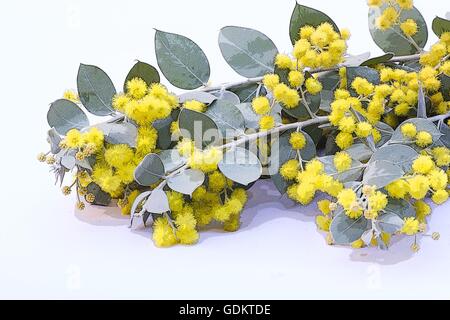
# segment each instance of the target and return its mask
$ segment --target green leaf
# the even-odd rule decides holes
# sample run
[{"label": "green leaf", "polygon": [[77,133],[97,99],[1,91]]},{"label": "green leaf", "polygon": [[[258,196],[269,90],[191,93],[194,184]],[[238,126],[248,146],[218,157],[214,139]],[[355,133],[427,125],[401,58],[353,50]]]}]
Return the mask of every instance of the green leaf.
[{"label": "green leaf", "polygon": [[170,211],[169,202],[166,194],[163,190],[157,189],[156,189],[152,191],[144,205],[144,208],[147,212],[159,214]]},{"label": "green leaf", "polygon": [[381,135],[381,140],[376,143],[376,147],[380,147],[387,143],[392,137],[394,131],[392,127],[388,125],[383,122],[378,122],[375,126],[376,130],[377,128]]},{"label": "green leaf", "polygon": [[220,142],[221,138],[220,132],[218,127],[214,120],[206,114],[187,109],[182,109],[182,111],[180,112],[178,121],[180,130],[183,137],[193,140],[197,148],[201,148],[202,149],[210,145],[216,145]]},{"label": "green leaf", "polygon": [[388,198],[388,204],[384,210],[384,211],[388,213],[392,213],[397,215],[402,219],[410,217],[415,217],[416,213],[414,208],[409,201],[408,201],[401,199],[396,199]]},{"label": "green leaf", "polygon": [[147,154],[141,162],[136,168],[134,172],[134,179],[139,185],[148,187],[157,182],[164,177],[165,169],[162,161],[157,154]]},{"label": "green leaf", "polygon": [[258,77],[273,72],[274,59],[278,52],[278,50],[273,42],[264,34],[256,30],[248,28],[233,26],[228,26],[221,29],[219,36],[219,46],[223,56],[227,63],[239,74],[248,78]]},{"label": "green leaf", "polygon": [[334,165],[334,156],[324,156],[317,159],[324,164],[324,169],[327,174],[332,176],[334,179],[338,180],[343,183],[353,181],[359,180],[361,177],[364,170],[362,163],[356,160],[352,160],[351,168],[342,172],[338,172],[338,171]]},{"label": "green leaf", "polygon": [[401,131],[401,126],[407,123],[411,123],[416,126],[417,132],[421,131],[425,131],[431,134],[433,139],[433,143],[438,142],[442,134],[437,128],[432,121],[427,119],[417,118],[413,118],[407,120],[400,124],[394,132],[390,141],[389,142],[390,144],[399,143],[407,143],[411,142],[411,139],[404,137]]},{"label": "green leaf", "polygon": [[[409,55],[417,53],[419,52],[403,33],[398,25],[396,25],[387,30],[381,30],[376,27],[376,20],[382,13],[387,6],[385,3],[381,8],[371,8],[369,11],[369,27],[371,35],[376,44],[385,52],[389,52],[393,53],[397,56]],[[418,24],[418,31],[412,38],[420,48],[424,48],[428,38],[428,32],[426,23],[420,12],[415,7],[410,10],[402,10],[400,16],[399,20],[404,21],[408,19],[412,19]]]},{"label": "green leaf", "polygon": [[435,34],[439,37],[444,33],[450,31],[450,22],[449,20],[438,17],[435,17],[432,23],[432,29]]},{"label": "green leaf", "polygon": [[337,26],[329,16],[322,12],[318,10],[296,3],[296,4],[291,17],[289,30],[290,38],[293,45],[299,38],[299,32],[302,27],[308,25],[316,27],[324,22],[328,22],[332,25],[336,32],[339,32],[339,28]]},{"label": "green leaf", "polygon": [[375,160],[377,161],[370,162],[364,173],[363,180],[363,184],[371,186],[374,186],[378,189],[382,188],[394,181],[400,179],[404,174],[404,172],[400,166],[384,160]]},{"label": "green leaf", "polygon": [[385,54],[377,57],[371,58],[367,60],[360,64],[360,66],[364,66],[371,67],[375,66],[379,64],[383,64],[389,61],[395,56],[393,53],[389,52]]},{"label": "green leaf", "polygon": [[377,161],[383,160],[389,162],[398,166],[404,170],[402,171],[408,172],[411,170],[412,162],[417,158],[418,154],[414,149],[408,146],[404,145],[387,145],[380,148],[374,153],[369,162],[371,163]]},{"label": "green leaf", "polygon": [[257,156],[248,150],[240,147],[237,147],[225,153],[223,159],[219,162],[218,166],[220,171],[228,178],[235,182],[239,183],[243,185],[247,185],[259,179],[262,173],[262,166]]},{"label": "green leaf", "polygon": [[137,130],[136,126],[130,123],[124,122],[122,123],[105,123],[96,125],[96,127],[104,133],[105,139],[106,142],[112,144],[126,144],[133,148],[137,147],[136,146]]},{"label": "green leaf", "polygon": [[202,171],[198,170],[191,169],[187,169],[172,177],[168,178],[167,182],[169,187],[173,190],[178,192],[184,194],[192,196],[192,194],[198,187],[202,185],[205,179],[205,175]]},{"label": "green leaf", "polygon": [[179,95],[179,102],[182,103],[193,100],[208,104],[212,103],[213,101],[217,99],[217,97],[207,92],[197,91],[190,91],[192,92],[187,92],[183,94]]},{"label": "green leaf", "polygon": [[342,212],[336,216],[331,223],[330,227],[330,231],[334,240],[335,244],[339,245],[343,245],[350,244],[357,240],[359,240],[366,231],[370,229],[371,225],[369,221],[363,217],[361,217],[358,219],[352,219],[347,216],[344,212]]},{"label": "green leaf", "polygon": [[93,201],[92,204],[102,206],[107,206],[110,204],[111,200],[111,196],[100,188],[100,186],[92,182],[87,187],[87,194],[93,194],[95,197],[94,203]]},{"label": "green leaf", "polygon": [[265,89],[264,88],[261,84],[255,83],[250,83],[229,88],[228,90],[236,94],[239,98],[242,103],[251,102],[257,95],[259,89],[261,95],[265,95],[266,93]]},{"label": "green leaf", "polygon": [[169,148],[172,144],[172,135],[170,130],[172,122],[174,121],[171,115],[168,117],[163,119],[157,120],[152,123],[152,126],[156,129],[158,133],[157,146],[160,149],[165,150]]},{"label": "green leaf", "polygon": [[363,143],[355,143],[347,149],[344,151],[347,152],[353,160],[354,159],[363,162],[365,162],[371,158],[373,153],[371,149]]},{"label": "green leaf", "polygon": [[243,103],[235,105],[237,109],[238,108],[243,116],[245,120],[245,127],[255,129],[259,128],[259,124],[260,116],[254,112],[251,103]]},{"label": "green leaf", "polygon": [[328,72],[322,75],[319,75],[319,80],[322,84],[323,88],[320,94],[321,96],[321,102],[320,109],[329,112],[331,112],[330,104],[334,101],[334,91],[338,88],[340,81],[340,77],[338,71]]},{"label": "green leaf", "polygon": [[381,230],[382,231],[387,233],[392,234],[400,230],[402,227],[404,223],[403,219],[400,218],[397,214],[391,213],[387,213],[378,217],[377,225],[378,225]]},{"label": "green leaf", "polygon": [[116,92],[116,90],[111,80],[103,70],[95,66],[80,64],[78,72],[77,81],[78,93],[83,106],[91,113],[98,116],[105,116],[114,113],[114,110],[112,106],[112,100]]},{"label": "green leaf", "polygon": [[186,159],[179,154],[178,150],[174,149],[169,149],[171,150],[164,150],[159,153],[159,156],[164,166],[166,174],[171,172],[177,169],[183,165],[186,161]]},{"label": "green leaf", "polygon": [[215,100],[208,108],[205,113],[208,116],[213,120],[221,132],[222,136],[226,138],[229,138],[241,135],[243,134],[245,127],[245,120],[241,112],[235,105],[230,102],[226,100]]},{"label": "green leaf", "polygon": [[228,101],[233,104],[239,104],[240,102],[240,100],[238,96],[234,93],[233,92],[224,90],[225,91],[220,90],[218,91],[213,92],[211,93],[219,99],[217,100],[224,100]]},{"label": "green leaf", "polygon": [[207,57],[198,45],[188,38],[181,35],[165,32],[157,30],[155,36],[155,48],[158,65],[164,75],[171,84],[181,89],[192,90],[207,84],[210,76],[210,66]]},{"label": "green leaf", "polygon": [[127,87],[127,82],[135,78],[139,78],[143,80],[149,86],[154,83],[160,83],[160,76],[156,68],[146,63],[139,61],[137,61],[135,65],[132,67],[127,76],[124,83],[123,90],[124,92],[128,92]]},{"label": "green leaf", "polygon": [[58,134],[65,135],[70,129],[76,129],[80,130],[90,125],[87,117],[85,113],[73,102],[65,99],[59,99],[52,103],[47,114],[47,121],[50,127],[53,127]]},{"label": "green leaf", "polygon": [[47,140],[50,145],[51,149],[51,153],[55,154],[59,153],[61,149],[59,145],[62,140],[60,136],[55,129],[56,128],[51,128],[47,133]]}]

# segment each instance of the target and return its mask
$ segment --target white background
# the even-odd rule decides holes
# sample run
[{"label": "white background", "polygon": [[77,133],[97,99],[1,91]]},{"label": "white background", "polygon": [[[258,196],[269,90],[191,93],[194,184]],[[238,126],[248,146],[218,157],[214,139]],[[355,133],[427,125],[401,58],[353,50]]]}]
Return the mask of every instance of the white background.
[{"label": "white background", "polygon": [[[280,51],[290,52],[288,28],[294,0],[160,1],[84,1],[78,0],[48,1],[18,1],[3,2],[0,12],[1,48],[0,53],[1,104],[0,229],[0,298],[282,298],[450,298],[450,221],[448,204],[435,209],[430,225],[432,230],[441,232],[441,241],[433,241],[425,237],[420,240],[421,251],[415,255],[410,250],[411,238],[402,239],[387,252],[368,249],[357,251],[351,249],[326,246],[323,234],[317,232],[314,222],[315,208],[295,207],[289,200],[281,200],[269,181],[260,182],[252,190],[241,230],[232,234],[214,230],[203,232],[197,246],[159,249],[153,246],[150,230],[134,233],[127,228],[128,221],[112,209],[92,208],[82,213],[75,212],[73,197],[65,198],[55,186],[46,166],[35,161],[36,153],[45,150],[46,114],[49,103],[60,97],[65,89],[74,87],[79,62],[101,66],[110,75],[118,89],[135,59],[155,64],[152,28],[184,34],[197,42],[209,57],[212,71],[211,78],[214,84],[240,79],[222,58],[217,45],[218,30],[225,25],[237,25],[255,28],[267,34],[277,45]],[[374,56],[382,52],[372,43],[367,26],[367,8],[363,0],[341,1],[304,1],[303,3],[328,13],[339,26],[351,28],[350,52],[356,54],[371,50]],[[416,4],[430,24],[436,14],[443,16],[449,10],[448,1],[434,1],[416,0]],[[429,44],[437,39],[432,35]]]}]

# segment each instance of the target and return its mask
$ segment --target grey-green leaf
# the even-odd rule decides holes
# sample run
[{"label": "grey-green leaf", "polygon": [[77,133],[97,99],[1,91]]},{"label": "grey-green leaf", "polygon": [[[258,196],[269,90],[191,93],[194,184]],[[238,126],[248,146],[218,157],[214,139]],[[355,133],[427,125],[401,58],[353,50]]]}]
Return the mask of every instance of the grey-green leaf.
[{"label": "grey-green leaf", "polygon": [[112,106],[112,100],[116,92],[116,90],[111,80],[103,70],[95,66],[80,64],[77,79],[78,93],[83,106],[91,113],[98,116],[105,116],[114,113],[114,110]]},{"label": "grey-green leaf", "polygon": [[378,189],[382,188],[394,181],[400,179],[404,174],[404,172],[400,166],[384,160],[375,160],[377,161],[370,162],[364,173],[363,184],[371,186],[374,186]]},{"label": "grey-green leaf", "polygon": [[218,98],[220,100],[225,100],[230,102],[233,104],[239,104],[240,102],[240,98],[234,93],[230,91],[224,90],[219,90],[211,93]]},{"label": "grey-green leaf", "polygon": [[408,146],[404,145],[387,145],[378,149],[373,155],[370,160],[370,163],[376,161],[384,160],[396,165],[402,168],[405,172],[409,172],[411,170],[412,162],[417,158],[418,154],[414,149]]},{"label": "grey-green leaf", "polygon": [[421,131],[425,131],[431,134],[433,139],[433,143],[436,143],[440,138],[442,134],[434,124],[433,122],[427,119],[417,118],[413,118],[405,121],[397,127],[392,136],[390,143],[407,143],[411,141],[411,140],[403,136],[401,129],[402,126],[407,123],[411,123],[416,126],[417,132]]},{"label": "grey-green leaf", "polygon": [[159,153],[159,156],[163,163],[165,170],[166,173],[169,173],[182,166],[186,161],[186,159],[179,154],[178,150],[174,149],[169,149],[171,150],[164,150]]},{"label": "grey-green leaf", "polygon": [[294,108],[287,108],[282,105],[284,111],[293,117],[299,119],[303,120],[311,118],[306,108],[306,104],[308,105],[310,109],[313,114],[317,113],[321,104],[321,94],[313,95],[307,92],[305,96],[306,102],[302,99],[298,106]]},{"label": "grey-green leaf", "polygon": [[362,216],[358,219],[352,219],[347,216],[344,212],[342,212],[336,216],[331,223],[330,227],[330,231],[334,240],[335,244],[339,245],[343,245],[350,244],[357,240],[359,240],[364,233],[370,228],[370,222]]},{"label": "grey-green leaf", "polygon": [[378,225],[382,231],[387,233],[392,234],[396,232],[401,229],[404,223],[403,219],[400,218],[397,214],[391,213],[387,213],[382,215],[378,218],[377,225],[378,223]]},{"label": "grey-green leaf", "polygon": [[372,67],[376,65],[385,63],[389,61],[395,56],[393,53],[389,52],[385,54],[377,57],[371,58],[367,60],[360,64],[360,66],[363,66]]},{"label": "grey-green leaf", "polygon": [[[381,8],[371,8],[369,11],[369,27],[371,35],[376,44],[385,52],[389,52],[393,53],[397,56],[408,55],[418,53],[418,49],[413,45],[403,33],[398,25],[395,25],[391,28],[387,30],[381,30],[376,27],[376,20],[382,13],[387,6],[385,3]],[[420,12],[415,7],[410,10],[402,10],[399,19],[400,21],[404,21],[408,19],[412,19],[418,24],[418,32],[411,37],[420,48],[424,48],[428,38],[428,31],[426,22]]]},{"label": "grey-green leaf", "polygon": [[157,146],[160,149],[165,150],[169,148],[172,144],[172,135],[170,130],[172,122],[174,121],[171,115],[166,118],[157,120],[153,122],[152,126],[156,129],[158,133]]},{"label": "grey-green leaf", "polygon": [[144,208],[147,212],[159,214],[170,211],[170,208],[168,199],[166,194],[163,190],[157,189],[156,189],[152,191],[152,192],[149,196],[144,205]]},{"label": "grey-green leaf", "polygon": [[157,30],[155,36],[155,48],[158,65],[164,75],[170,83],[179,88],[189,90],[195,89],[207,84],[210,76],[210,66],[207,57],[199,46],[190,39],[184,36]]},{"label": "grey-green leaf", "polygon": [[425,97],[423,89],[421,85],[419,85],[418,98],[417,114],[417,118],[427,118],[426,106]]},{"label": "grey-green leaf", "polygon": [[49,142],[51,149],[51,153],[56,154],[61,150],[61,149],[59,145],[62,139],[55,129],[56,128],[52,128],[48,131],[47,136],[47,141]]},{"label": "grey-green leaf", "polygon": [[219,46],[224,58],[231,67],[239,74],[245,77],[250,78],[262,76],[265,74],[273,72],[274,60],[278,50],[273,42],[264,34],[256,30],[248,28],[233,26],[228,26],[221,29],[219,36]]},{"label": "grey-green leaf", "polygon": [[245,120],[242,114],[238,108],[232,103],[226,100],[215,100],[208,108],[205,114],[209,116],[216,124],[221,132],[222,136],[226,138],[234,137],[240,135],[244,132],[245,124]]},{"label": "grey-green leaf", "polygon": [[132,67],[127,76],[124,83],[123,90],[125,92],[127,92],[127,82],[135,78],[139,78],[143,80],[149,86],[154,83],[160,83],[160,76],[156,68],[144,62],[137,61],[133,67]]},{"label": "grey-green leaf", "polygon": [[142,186],[146,186],[148,187],[157,182],[164,177],[165,169],[162,161],[158,155],[154,154],[150,154],[146,156],[136,168],[134,172],[134,178],[136,182]]},{"label": "grey-green leaf", "polygon": [[363,162],[365,162],[370,159],[373,153],[371,149],[366,145],[363,143],[356,143],[358,144],[353,144],[352,146],[345,150],[351,157],[353,159]]},{"label": "grey-green leaf", "polygon": [[322,12],[318,10],[296,3],[296,4],[291,17],[289,30],[290,38],[293,45],[299,38],[299,32],[302,27],[308,25],[316,27],[325,22],[327,22],[332,25],[336,32],[339,32],[339,28],[337,26],[329,16]]},{"label": "grey-green leaf", "polygon": [[334,156],[324,156],[317,159],[324,164],[324,169],[327,174],[332,176],[334,179],[338,180],[343,183],[353,181],[359,180],[361,178],[364,168],[361,162],[353,159],[352,162],[351,167],[347,170],[339,172],[334,165]]},{"label": "grey-green leaf", "polygon": [[228,89],[230,91],[235,93],[239,98],[241,102],[242,103],[251,102],[258,94],[259,93],[261,95],[265,95],[266,93],[265,89],[263,88],[262,84],[258,83],[248,83],[250,84],[246,84],[232,87]]},{"label": "grey-green leaf", "polygon": [[259,179],[262,173],[262,166],[257,156],[253,153],[246,149],[239,147],[237,147],[225,153],[223,159],[219,162],[218,166],[221,172],[228,178],[235,182],[239,183],[243,185],[247,185]]},{"label": "grey-green leaf", "polygon": [[55,128],[56,132],[64,136],[68,131],[72,129],[76,129],[80,130],[89,125],[88,119],[86,115],[76,104],[71,101],[64,99],[60,99],[52,103],[47,114],[47,119],[49,126]]},{"label": "grey-green leaf", "polygon": [[388,204],[384,210],[385,212],[392,213],[397,215],[402,219],[410,217],[415,217],[416,215],[415,209],[411,204],[410,202],[402,199],[398,199],[388,198]]},{"label": "grey-green leaf", "polygon": [[194,141],[197,148],[204,148],[210,145],[218,144],[221,138],[219,129],[217,125],[213,119],[206,114],[187,109],[182,109],[182,111],[180,112],[178,121],[180,130],[183,137],[190,139]]},{"label": "grey-green leaf", "polygon": [[212,103],[213,101],[217,99],[217,97],[207,92],[197,91],[190,91],[179,95],[179,102],[182,103],[193,100],[208,104]]},{"label": "grey-green leaf", "polygon": [[449,20],[438,17],[435,17],[432,23],[432,29],[435,34],[439,37],[444,33],[450,31],[450,22]]},{"label": "grey-green leaf", "polygon": [[133,148],[136,146],[137,129],[135,125],[125,122],[120,123],[107,123],[96,125],[97,128],[101,130],[104,134],[106,142],[112,144],[126,144]]},{"label": "grey-green leaf", "polygon": [[168,178],[167,182],[169,187],[173,190],[183,194],[189,195],[191,196],[194,191],[200,186],[202,185],[205,179],[205,175],[202,171],[198,170],[191,169],[187,169],[172,177]]},{"label": "grey-green leaf", "polygon": [[93,200],[92,204],[102,206],[107,206],[110,204],[111,200],[111,196],[100,188],[101,187],[92,182],[87,187],[87,194],[93,194],[95,197],[94,202]]}]

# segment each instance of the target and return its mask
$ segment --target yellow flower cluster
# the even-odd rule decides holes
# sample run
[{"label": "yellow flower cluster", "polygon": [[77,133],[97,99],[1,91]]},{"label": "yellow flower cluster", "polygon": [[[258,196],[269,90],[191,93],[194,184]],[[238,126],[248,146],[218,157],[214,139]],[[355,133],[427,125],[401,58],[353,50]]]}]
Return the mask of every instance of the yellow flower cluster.
[{"label": "yellow flower cluster", "polygon": [[170,94],[164,86],[158,83],[154,83],[149,88],[146,83],[140,78],[135,78],[127,82],[127,93],[116,95],[113,100],[113,107],[118,111],[123,113],[139,125],[148,126],[156,120],[166,118],[170,115],[171,111],[179,106],[178,98],[174,95]]},{"label": "yellow flower cluster", "polygon": [[92,155],[102,150],[103,150],[104,141],[104,137],[103,132],[98,129],[94,127],[83,133],[76,129],[72,129],[68,131],[64,139],[60,143],[60,147],[64,148],[75,149],[79,151],[76,154],[76,158],[81,161],[87,157]]},{"label": "yellow flower cluster", "polygon": [[412,123],[404,123],[400,128],[401,131],[404,137],[409,139],[415,142],[416,145],[422,148],[424,148],[430,146],[433,142],[433,138],[431,134],[429,132],[425,131],[417,131],[417,130],[416,126]]},{"label": "yellow flower cluster", "polygon": [[368,5],[372,7],[379,7],[383,5],[387,5],[379,17],[375,20],[376,27],[382,30],[387,30],[397,25],[399,25],[404,34],[408,36],[412,36],[417,33],[417,23],[412,19],[408,19],[404,21],[400,21],[400,16],[401,12],[405,10],[409,10],[413,8],[413,0],[368,0]]},{"label": "yellow flower cluster", "polygon": [[181,155],[188,157],[187,164],[193,169],[197,169],[207,173],[217,170],[218,163],[222,160],[223,154],[222,150],[214,147],[211,147],[204,150],[200,150],[195,148],[192,142],[184,138],[178,145],[178,150]]}]

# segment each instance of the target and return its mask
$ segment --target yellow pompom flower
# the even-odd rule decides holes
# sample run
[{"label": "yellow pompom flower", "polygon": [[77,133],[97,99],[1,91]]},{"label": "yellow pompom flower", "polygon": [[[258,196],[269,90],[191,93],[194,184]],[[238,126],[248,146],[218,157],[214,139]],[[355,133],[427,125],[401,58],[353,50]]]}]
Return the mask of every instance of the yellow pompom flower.
[{"label": "yellow pompom flower", "polygon": [[330,200],[325,199],[317,202],[317,205],[320,211],[325,215],[329,215],[331,212],[331,204],[332,204]]},{"label": "yellow pompom flower", "polygon": [[288,80],[291,86],[294,87],[300,87],[304,82],[304,76],[302,72],[295,70],[291,71],[290,71],[288,75]]},{"label": "yellow pompom flower", "polygon": [[361,122],[357,124],[355,132],[358,137],[363,138],[367,138],[372,132],[373,127],[372,126],[370,123],[366,122]]},{"label": "yellow pompom flower", "polygon": [[194,151],[195,147],[194,148],[194,143],[193,141],[189,139],[183,138],[177,145],[177,149],[180,155],[187,157],[191,155]]},{"label": "yellow pompom flower", "polygon": [[351,86],[359,95],[366,96],[370,95],[374,90],[374,85],[370,83],[367,79],[359,77],[356,77],[352,83]]},{"label": "yellow pompom flower", "polygon": [[226,184],[226,178],[222,173],[218,171],[214,171],[214,172],[208,175],[208,188],[213,192],[219,192],[223,190],[225,188]]},{"label": "yellow pompom flower", "polygon": [[328,232],[330,228],[331,223],[331,219],[329,217],[323,216],[317,216],[316,219],[316,223],[319,229],[323,231],[327,231]]},{"label": "yellow pompom flower", "polygon": [[417,130],[415,125],[412,123],[407,123],[401,126],[401,131],[404,137],[411,138],[411,139],[415,138],[417,134]]},{"label": "yellow pompom flower", "polygon": [[300,150],[304,148],[306,144],[306,139],[303,133],[299,132],[294,132],[292,133],[291,133],[289,141],[291,145],[294,150]]},{"label": "yellow pompom flower", "polygon": [[273,91],[276,86],[280,83],[280,79],[278,75],[274,74],[266,74],[263,78],[263,83],[266,88],[271,91]]},{"label": "yellow pompom flower", "polygon": [[410,217],[404,219],[404,223],[401,229],[401,232],[405,234],[410,236],[414,235],[419,232],[419,221],[412,217]]},{"label": "yellow pompom flower", "polygon": [[372,218],[376,218],[377,217],[379,212],[385,208],[387,206],[388,202],[387,196],[383,193],[377,190],[374,194],[368,197],[369,210],[369,214]]},{"label": "yellow pompom flower", "polygon": [[175,245],[178,241],[174,231],[168,220],[164,217],[165,218],[159,218],[154,221],[153,228],[153,240],[156,246],[161,247],[169,247]]},{"label": "yellow pompom flower", "polygon": [[432,170],[435,166],[435,165],[431,157],[427,155],[419,155],[417,159],[413,161],[413,163],[412,167],[414,172],[417,173],[422,174],[426,174]]},{"label": "yellow pompom flower", "polygon": [[192,100],[184,102],[183,106],[186,110],[187,109],[199,112],[204,112],[206,109],[206,105],[203,103],[195,100]]},{"label": "yellow pompom flower", "polygon": [[412,19],[408,19],[406,20],[400,24],[400,27],[404,34],[408,36],[412,36],[416,34],[418,31],[418,27],[416,22]]},{"label": "yellow pompom flower", "polygon": [[291,180],[295,179],[298,173],[299,163],[299,161],[295,159],[291,159],[282,165],[279,172],[282,177],[287,180]]},{"label": "yellow pompom flower", "polygon": [[343,151],[341,152],[337,152],[334,157],[333,160],[334,165],[338,172],[342,172],[347,170],[351,168],[352,163],[352,159],[348,153]]},{"label": "yellow pompom flower", "polygon": [[416,211],[416,216],[419,221],[420,222],[424,222],[427,216],[430,215],[431,211],[431,207],[428,204],[421,200],[414,202],[415,213]]},{"label": "yellow pompom flower", "polygon": [[448,177],[444,170],[438,169],[432,169],[428,174],[428,178],[430,182],[430,186],[435,190],[439,190],[444,189],[447,187],[448,181]]},{"label": "yellow pompom flower", "polygon": [[347,116],[345,117],[343,117],[339,122],[339,123],[338,127],[340,131],[348,133],[352,133],[355,131],[356,127],[355,121],[353,117]]},{"label": "yellow pompom flower", "polygon": [[365,242],[361,239],[357,239],[359,240],[354,241],[351,245],[352,248],[356,249],[360,249],[364,247],[365,246]]},{"label": "yellow pompom flower", "polygon": [[322,91],[322,85],[317,79],[313,78],[308,78],[305,83],[305,84],[307,91],[313,95],[315,95]]},{"label": "yellow pompom flower", "polygon": [[112,105],[117,111],[124,112],[125,108],[126,105],[130,102],[130,98],[127,96],[123,94],[119,94],[114,96],[112,101]]},{"label": "yellow pompom flower", "polygon": [[146,82],[140,78],[132,78],[134,79],[128,81],[126,84],[127,91],[129,95],[135,99],[139,99],[143,98],[146,94],[148,88]]},{"label": "yellow pompom flower", "polygon": [[386,190],[391,197],[397,199],[403,199],[408,194],[409,190],[409,184],[404,180],[400,179],[391,183],[385,187]]},{"label": "yellow pompom flower", "polygon": [[439,69],[441,73],[445,74],[446,76],[450,76],[450,61],[448,61],[444,62],[441,66],[440,69]]},{"label": "yellow pompom flower", "polygon": [[275,64],[278,68],[283,69],[291,69],[292,65],[292,61],[290,57],[288,55],[284,54],[277,54],[276,58],[275,59]]},{"label": "yellow pompom flower", "polygon": [[111,166],[117,168],[121,167],[126,164],[133,160],[134,155],[134,151],[127,145],[123,144],[117,144],[119,145],[114,145],[107,148],[104,155],[106,162]]},{"label": "yellow pompom flower", "polygon": [[337,199],[339,204],[346,209],[349,208],[356,202],[357,198],[356,193],[351,189],[344,189],[338,194]]},{"label": "yellow pompom flower", "polygon": [[300,39],[295,43],[293,51],[293,56],[298,59],[301,59],[311,47],[311,43],[306,39]]},{"label": "yellow pompom flower", "polygon": [[66,90],[63,95],[63,98],[71,101],[76,103],[80,101],[78,95],[75,91],[71,90]]},{"label": "yellow pompom flower", "polygon": [[266,116],[262,116],[259,121],[259,126],[262,131],[270,130],[270,129],[274,128],[275,124],[275,120],[273,116],[267,115]]},{"label": "yellow pompom flower", "polygon": [[433,202],[434,202],[437,204],[442,204],[448,200],[448,196],[449,196],[447,191],[445,190],[439,190],[435,192],[432,197]]},{"label": "yellow pompom flower", "polygon": [[70,148],[74,148],[81,147],[83,143],[82,136],[79,130],[75,129],[72,129],[68,131],[64,140],[66,146]]},{"label": "yellow pompom flower", "polygon": [[404,9],[409,10],[413,8],[413,0],[396,0],[396,1],[400,8]]},{"label": "yellow pompom flower", "polygon": [[416,144],[420,147],[426,147],[432,144],[433,142],[432,135],[429,133],[425,131],[421,131],[417,133],[416,140]]},{"label": "yellow pompom flower", "polygon": [[349,40],[351,36],[351,33],[349,29],[344,28],[340,30],[341,38],[344,40]]},{"label": "yellow pompom flower", "polygon": [[191,228],[179,227],[181,228],[177,228],[176,235],[180,243],[180,244],[187,245],[192,245],[198,242],[199,236],[198,232],[195,229]]},{"label": "yellow pompom flower", "polygon": [[384,10],[382,14],[377,18],[376,23],[377,28],[381,29],[382,30],[386,30],[392,27],[395,22],[397,21],[399,14],[395,8],[393,7],[389,7]]},{"label": "yellow pompom flower", "polygon": [[288,87],[285,83],[281,83],[277,85],[276,85],[273,91],[274,98],[279,102],[283,103],[286,108],[292,108],[296,107],[299,103],[300,101],[300,97],[297,91]]},{"label": "yellow pompom flower", "polygon": [[261,97],[255,97],[252,102],[252,107],[256,114],[261,115],[267,114],[270,110],[270,103],[268,99],[268,98],[260,96]]},{"label": "yellow pompom flower", "polygon": [[417,175],[408,179],[409,191],[409,193],[414,199],[419,200],[423,199],[427,194],[429,190],[430,184],[429,179],[426,177],[422,175]]},{"label": "yellow pompom flower", "polygon": [[384,2],[384,0],[367,0],[368,5],[372,7],[377,7],[381,6]]},{"label": "yellow pompom flower", "polygon": [[448,148],[444,147],[437,147],[432,149],[432,153],[437,165],[441,167],[444,166],[448,166],[450,163],[450,151]]},{"label": "yellow pompom flower", "polygon": [[335,141],[336,141],[337,146],[341,149],[344,150],[350,147],[353,143],[353,138],[352,134],[344,132],[340,132],[336,137]]},{"label": "yellow pompom flower", "polygon": [[299,32],[299,35],[301,39],[309,39],[315,30],[315,28],[309,25],[305,25],[307,26],[302,27]]}]

